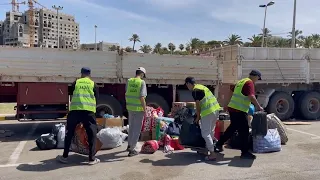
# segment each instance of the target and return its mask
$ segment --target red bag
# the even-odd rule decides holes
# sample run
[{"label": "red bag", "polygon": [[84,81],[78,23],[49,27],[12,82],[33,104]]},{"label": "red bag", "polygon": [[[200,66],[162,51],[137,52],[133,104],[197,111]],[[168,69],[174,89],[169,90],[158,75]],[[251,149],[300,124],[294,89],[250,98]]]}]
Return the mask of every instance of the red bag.
[{"label": "red bag", "polygon": [[154,140],[148,140],[150,141],[146,141],[143,145],[141,149],[141,153],[148,154],[152,154],[156,152],[159,148],[159,146],[158,141]]},{"label": "red bag", "polygon": [[170,146],[175,150],[183,150],[184,148],[181,144],[180,146],[179,139],[177,138],[172,138],[170,141]]},{"label": "red bag", "polygon": [[146,111],[146,112],[143,122],[142,129],[141,131],[143,132],[152,131],[152,129],[154,129],[156,125],[155,120],[155,116],[162,117],[163,117],[164,112],[161,107],[159,107],[156,109],[155,109],[152,107],[147,106]]},{"label": "red bag", "polygon": [[216,121],[216,125],[214,131],[214,136],[218,141],[220,138],[221,133],[220,129],[220,125],[219,121]]}]

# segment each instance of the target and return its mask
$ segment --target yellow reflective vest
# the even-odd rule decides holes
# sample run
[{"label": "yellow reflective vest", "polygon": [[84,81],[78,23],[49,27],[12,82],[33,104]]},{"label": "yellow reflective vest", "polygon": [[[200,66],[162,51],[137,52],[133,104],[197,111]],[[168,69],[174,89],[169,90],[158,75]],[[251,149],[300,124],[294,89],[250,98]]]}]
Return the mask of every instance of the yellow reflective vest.
[{"label": "yellow reflective vest", "polygon": [[94,81],[93,81],[89,78],[85,77],[87,78],[81,78],[77,80],[76,79],[75,87],[72,98],[70,107],[70,111],[77,110],[83,110],[90,111],[95,113],[96,111],[96,99],[94,95]]},{"label": "yellow reflective vest", "polygon": [[204,98],[201,101],[200,99],[200,104],[201,110],[200,114],[202,118],[216,111],[220,110],[220,106],[216,98],[208,88],[200,84],[196,84],[194,88],[194,90],[196,89],[203,90],[205,94]]},{"label": "yellow reflective vest", "polygon": [[252,80],[249,78],[245,78],[239,81],[238,81],[236,85],[231,99],[228,105],[228,107],[244,112],[248,113],[249,111],[250,106],[251,102],[249,98],[248,97],[243,95],[242,92],[243,87],[246,83],[247,82]]},{"label": "yellow reflective vest", "polygon": [[142,82],[144,81],[139,78],[131,78],[128,80],[126,93],[125,98],[126,96],[126,107],[128,111],[142,111],[144,110],[140,100],[140,94],[142,86]]}]

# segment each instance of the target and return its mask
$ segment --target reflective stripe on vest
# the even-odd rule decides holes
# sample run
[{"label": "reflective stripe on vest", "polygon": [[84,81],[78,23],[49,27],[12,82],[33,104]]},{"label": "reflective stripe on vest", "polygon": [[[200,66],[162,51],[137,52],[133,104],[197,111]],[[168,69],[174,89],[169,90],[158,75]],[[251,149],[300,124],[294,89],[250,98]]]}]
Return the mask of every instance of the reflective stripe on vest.
[{"label": "reflective stripe on vest", "polygon": [[126,96],[126,106],[127,110],[132,111],[143,111],[143,107],[140,100],[140,94],[142,83],[143,79],[142,81],[140,78],[130,78],[128,81],[127,85]]},{"label": "reflective stripe on vest", "polygon": [[220,110],[220,106],[216,98],[208,88],[202,85],[198,84],[196,84],[194,88],[195,89],[203,90],[205,94],[205,97],[201,100],[200,101],[201,110],[200,114],[202,118],[210,114],[219,110]]},{"label": "reflective stripe on vest", "polygon": [[90,111],[95,113],[96,111],[96,97],[95,99],[93,88],[94,90],[94,83],[91,79],[87,78],[81,78],[76,81],[75,87],[72,98],[70,107],[70,111],[77,110],[83,110]]},{"label": "reflective stripe on vest", "polygon": [[252,80],[248,78],[243,78],[245,79],[240,80],[236,85],[231,99],[228,105],[228,107],[230,107],[237,110],[248,113],[250,106],[251,102],[249,98],[248,97],[243,95],[242,92],[243,87],[246,83],[247,82]]}]

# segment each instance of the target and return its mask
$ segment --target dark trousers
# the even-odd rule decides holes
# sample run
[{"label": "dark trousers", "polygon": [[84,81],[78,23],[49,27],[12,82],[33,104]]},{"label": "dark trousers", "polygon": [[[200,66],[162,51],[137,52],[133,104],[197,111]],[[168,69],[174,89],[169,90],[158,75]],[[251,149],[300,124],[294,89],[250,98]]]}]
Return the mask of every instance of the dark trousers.
[{"label": "dark trousers", "polygon": [[221,146],[234,135],[235,132],[238,131],[239,139],[241,142],[241,152],[244,153],[248,152],[249,148],[249,142],[248,144],[249,136],[249,131],[248,118],[248,114],[244,112],[230,112],[230,119],[231,123],[229,127],[227,128],[225,132],[220,138],[220,139],[217,143],[218,146]]},{"label": "dark trousers", "polygon": [[65,143],[63,157],[67,158],[69,153],[72,139],[75,133],[75,129],[78,124],[82,123],[86,131],[88,137],[89,151],[89,161],[93,161],[95,158],[94,156],[96,151],[95,146],[96,148],[96,141],[97,127],[95,113],[88,111],[82,111],[79,110],[75,111],[70,111],[67,117],[67,123],[66,130]]}]

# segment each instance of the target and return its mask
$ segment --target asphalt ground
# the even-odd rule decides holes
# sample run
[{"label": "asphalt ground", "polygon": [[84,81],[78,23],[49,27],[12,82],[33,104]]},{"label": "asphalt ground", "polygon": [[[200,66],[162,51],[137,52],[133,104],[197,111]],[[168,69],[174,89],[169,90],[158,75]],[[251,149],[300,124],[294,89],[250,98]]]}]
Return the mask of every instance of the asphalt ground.
[{"label": "asphalt ground", "polygon": [[226,149],[216,162],[206,162],[202,156],[190,150],[176,151],[172,154],[166,154],[160,151],[150,155],[141,155],[131,158],[127,157],[126,144],[116,149],[99,151],[97,157],[101,159],[101,163],[93,166],[86,165],[87,157],[72,153],[70,155],[70,164],[64,165],[57,162],[55,157],[63,153],[61,149],[41,151],[36,148],[35,139],[42,134],[51,132],[52,126],[59,121],[42,121],[20,122],[14,120],[0,121],[0,129],[12,130],[15,134],[12,137],[0,138],[0,180],[21,180],[66,179],[119,180],[145,180],[149,179],[160,180],[166,179],[171,180],[194,180],[221,179],[248,180],[252,179],[257,180],[273,180],[277,179],[286,180],[320,180],[320,122],[314,122],[310,125],[291,126],[287,126],[289,133],[289,141],[287,145],[282,146],[282,152],[263,154],[257,154],[257,160],[243,160],[239,158],[240,152],[236,150]]}]

